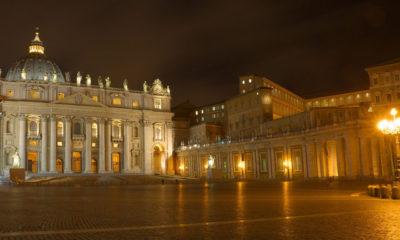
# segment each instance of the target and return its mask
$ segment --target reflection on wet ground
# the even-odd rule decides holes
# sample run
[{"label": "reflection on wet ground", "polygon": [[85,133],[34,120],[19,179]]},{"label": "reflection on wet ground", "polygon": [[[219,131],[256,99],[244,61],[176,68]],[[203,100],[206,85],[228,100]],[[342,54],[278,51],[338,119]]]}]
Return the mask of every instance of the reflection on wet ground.
[{"label": "reflection on wet ground", "polygon": [[164,185],[78,187],[20,187],[14,188],[0,187],[0,211],[3,215],[0,219],[0,239],[168,239],[333,239],[383,239],[398,238],[400,227],[400,201],[371,198],[360,192],[364,190],[363,185],[354,183],[332,184],[324,183],[272,182],[234,182],[224,183]]}]

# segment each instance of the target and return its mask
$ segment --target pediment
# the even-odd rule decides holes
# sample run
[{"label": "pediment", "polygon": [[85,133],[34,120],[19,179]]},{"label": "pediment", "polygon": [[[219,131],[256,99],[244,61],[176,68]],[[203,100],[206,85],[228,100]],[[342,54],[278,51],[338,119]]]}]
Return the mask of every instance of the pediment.
[{"label": "pediment", "polygon": [[75,94],[65,97],[62,99],[57,100],[52,103],[55,104],[62,104],[79,105],[84,106],[103,107],[107,107],[107,106],[103,104],[93,100],[93,99],[83,94],[79,93],[75,93]]}]

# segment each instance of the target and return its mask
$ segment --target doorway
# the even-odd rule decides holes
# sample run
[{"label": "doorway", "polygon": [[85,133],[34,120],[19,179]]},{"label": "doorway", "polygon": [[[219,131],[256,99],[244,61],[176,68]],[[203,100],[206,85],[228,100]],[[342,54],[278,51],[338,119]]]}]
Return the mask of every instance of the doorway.
[{"label": "doorway", "polygon": [[113,154],[112,152],[112,158],[113,168],[113,172],[117,173],[120,172],[120,154],[118,152],[114,152]]},{"label": "doorway", "polygon": [[28,154],[28,172],[35,173],[37,173],[38,169],[38,165],[37,156],[38,155],[36,151],[29,151]]},{"label": "doorway", "polygon": [[82,164],[81,153],[79,152],[73,152],[73,162],[72,167],[73,172],[78,173],[82,172],[81,171],[81,162]]}]

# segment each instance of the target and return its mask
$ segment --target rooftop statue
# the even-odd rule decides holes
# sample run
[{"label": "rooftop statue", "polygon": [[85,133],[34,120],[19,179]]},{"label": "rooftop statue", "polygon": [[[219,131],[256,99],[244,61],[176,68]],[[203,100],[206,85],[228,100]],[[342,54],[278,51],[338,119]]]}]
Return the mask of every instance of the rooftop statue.
[{"label": "rooftop statue", "polygon": [[78,71],[76,79],[77,85],[80,86],[82,78],[82,76],[80,72]]},{"label": "rooftop statue", "polygon": [[98,79],[98,85],[100,88],[104,88],[103,81],[101,76],[99,76]]},{"label": "rooftop statue", "polygon": [[57,82],[57,73],[55,72],[53,73],[52,82],[55,83]]},{"label": "rooftop statue", "polygon": [[89,74],[87,74],[86,77],[86,84],[87,86],[91,86],[91,78]]},{"label": "rooftop statue", "polygon": [[66,82],[70,82],[70,73],[69,72],[65,72]]},{"label": "rooftop statue", "polygon": [[108,88],[110,87],[111,83],[111,81],[109,77],[108,76],[105,80],[105,87]]},{"label": "rooftop statue", "polygon": [[123,86],[125,91],[126,91],[130,90],[128,88],[128,83],[127,79],[124,79]]},{"label": "rooftop statue", "polygon": [[148,86],[146,81],[144,81],[143,86],[143,90],[145,93],[148,92]]}]

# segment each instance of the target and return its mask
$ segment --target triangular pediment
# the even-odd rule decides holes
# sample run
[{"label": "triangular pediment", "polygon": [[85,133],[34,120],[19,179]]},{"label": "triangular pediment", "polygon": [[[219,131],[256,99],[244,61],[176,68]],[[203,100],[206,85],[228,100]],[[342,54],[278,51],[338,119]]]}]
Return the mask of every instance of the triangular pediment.
[{"label": "triangular pediment", "polygon": [[61,104],[80,105],[84,106],[103,107],[107,107],[107,106],[94,100],[91,98],[81,93],[75,93],[75,94],[65,97],[62,99],[57,100],[52,103],[55,104]]}]

